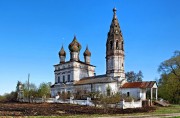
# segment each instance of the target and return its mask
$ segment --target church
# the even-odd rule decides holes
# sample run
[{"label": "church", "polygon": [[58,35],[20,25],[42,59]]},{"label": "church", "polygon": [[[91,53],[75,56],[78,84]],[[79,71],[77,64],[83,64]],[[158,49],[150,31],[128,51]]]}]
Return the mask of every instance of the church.
[{"label": "church", "polygon": [[55,82],[51,87],[51,96],[54,97],[58,94],[66,93],[69,95],[77,94],[81,93],[85,94],[91,92],[100,92],[100,94],[107,95],[112,95],[118,92],[123,93],[121,94],[126,94],[135,98],[145,100],[146,98],[146,91],[149,87],[151,90],[151,98],[153,98],[153,89],[155,89],[156,97],[157,100],[157,86],[156,82],[152,81],[148,82],[136,82],[128,83],[125,77],[124,62],[125,55],[124,52],[124,42],[122,34],[116,13],[116,8],[114,8],[113,11],[113,16],[109,31],[107,35],[106,48],[106,73],[101,75],[96,75],[95,72],[95,66],[91,64],[91,53],[87,46],[86,49],[83,54],[84,56],[84,61],[80,60],[79,56],[80,54],[81,49],[81,45],[76,36],[75,35],[72,41],[68,46],[70,54],[70,58],[67,62],[66,59],[66,52],[62,46],[60,51],[59,52],[59,57],[60,61],[58,64],[54,65]]}]

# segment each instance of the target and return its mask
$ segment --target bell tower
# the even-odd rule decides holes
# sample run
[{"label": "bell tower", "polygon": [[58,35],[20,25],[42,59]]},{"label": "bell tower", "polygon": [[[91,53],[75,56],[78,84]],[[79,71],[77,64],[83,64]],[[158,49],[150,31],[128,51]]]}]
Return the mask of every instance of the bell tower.
[{"label": "bell tower", "polygon": [[124,42],[122,34],[118,20],[116,14],[116,8],[114,8],[113,11],[113,18],[110,27],[110,29],[108,33],[106,45],[106,72],[107,76],[116,77],[120,78],[120,80],[125,79],[124,64]]}]

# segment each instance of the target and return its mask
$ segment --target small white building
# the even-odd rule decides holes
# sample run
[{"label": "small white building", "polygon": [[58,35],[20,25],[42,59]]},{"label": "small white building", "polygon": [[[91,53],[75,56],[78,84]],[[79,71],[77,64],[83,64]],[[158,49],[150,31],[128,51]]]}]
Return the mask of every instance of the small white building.
[{"label": "small white building", "polygon": [[[120,89],[121,93],[126,95],[129,96],[130,96],[137,100],[145,100],[148,98],[146,97],[148,92],[146,91],[149,91],[150,97],[149,99],[151,99],[155,98],[157,101],[157,83],[155,81],[151,81],[149,82],[139,82],[125,83]],[[153,93],[155,93],[155,95],[153,98]]]}]

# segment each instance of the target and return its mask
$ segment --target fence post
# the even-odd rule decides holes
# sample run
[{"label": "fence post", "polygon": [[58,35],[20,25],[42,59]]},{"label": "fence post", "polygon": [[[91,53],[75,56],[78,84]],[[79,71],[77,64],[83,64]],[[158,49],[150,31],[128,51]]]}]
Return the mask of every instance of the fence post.
[{"label": "fence post", "polygon": [[73,98],[75,97],[70,97],[70,104],[73,104]]},{"label": "fence post", "polygon": [[86,102],[89,107],[90,105],[91,98],[89,97],[87,97],[87,102]]},{"label": "fence post", "polygon": [[122,103],[122,107],[124,110],[125,106],[125,100],[123,98]]},{"label": "fence post", "polygon": [[134,101],[134,99],[132,99],[131,104],[132,102],[132,107],[135,108]]}]

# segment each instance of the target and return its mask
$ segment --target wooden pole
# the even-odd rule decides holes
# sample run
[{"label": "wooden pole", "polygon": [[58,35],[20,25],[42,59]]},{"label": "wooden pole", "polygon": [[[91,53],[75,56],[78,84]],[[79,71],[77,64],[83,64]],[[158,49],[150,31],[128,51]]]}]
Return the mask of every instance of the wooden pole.
[{"label": "wooden pole", "polygon": [[29,86],[30,82],[29,84],[30,74],[28,74],[28,99],[30,104],[30,89],[29,91],[30,88]]}]

